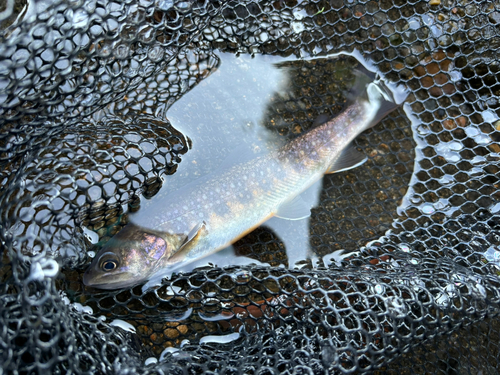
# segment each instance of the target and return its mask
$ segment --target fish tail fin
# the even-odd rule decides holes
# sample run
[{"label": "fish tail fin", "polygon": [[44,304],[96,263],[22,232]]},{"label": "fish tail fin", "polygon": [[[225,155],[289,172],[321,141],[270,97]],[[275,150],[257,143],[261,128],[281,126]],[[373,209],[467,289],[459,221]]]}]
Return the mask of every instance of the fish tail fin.
[{"label": "fish tail fin", "polygon": [[369,70],[363,66],[359,66],[355,72],[356,77],[354,85],[350,91],[348,97],[353,102],[359,100],[363,100],[374,104],[378,103],[379,109],[375,116],[366,129],[370,128],[374,126],[390,113],[399,107],[404,101],[409,94],[402,85],[397,85],[381,77],[377,74]]},{"label": "fish tail fin", "polygon": [[367,128],[371,128],[377,124],[390,113],[397,109],[404,101],[408,95],[408,93],[402,85],[397,85],[381,78],[379,78],[368,84],[366,88],[366,99],[371,103],[379,102],[379,109]]}]

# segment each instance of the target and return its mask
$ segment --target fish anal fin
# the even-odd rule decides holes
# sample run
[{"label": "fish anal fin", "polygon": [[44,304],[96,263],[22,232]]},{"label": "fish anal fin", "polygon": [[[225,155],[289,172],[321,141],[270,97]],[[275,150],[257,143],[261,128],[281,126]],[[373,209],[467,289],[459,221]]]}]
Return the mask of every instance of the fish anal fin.
[{"label": "fish anal fin", "polygon": [[275,214],[276,217],[287,220],[300,220],[311,216],[311,212],[310,208],[303,200],[300,195],[280,206],[278,210]]},{"label": "fish anal fin", "polygon": [[357,167],[365,163],[367,159],[365,155],[357,151],[352,143],[346,147],[335,161],[333,162],[325,173],[329,174],[349,170],[353,168]]}]

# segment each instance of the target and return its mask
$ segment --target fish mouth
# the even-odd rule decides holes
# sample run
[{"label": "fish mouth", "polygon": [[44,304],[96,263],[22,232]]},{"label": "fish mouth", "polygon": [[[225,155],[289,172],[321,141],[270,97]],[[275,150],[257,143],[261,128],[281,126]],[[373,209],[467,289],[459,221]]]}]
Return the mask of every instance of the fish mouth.
[{"label": "fish mouth", "polygon": [[[96,288],[109,290],[110,289],[120,289],[129,287],[134,286],[138,284],[143,280],[137,278],[136,276],[129,272],[124,272],[120,275],[121,277],[117,278],[116,275],[110,274],[105,274],[95,277],[90,271],[86,271],[83,276],[83,284],[86,286]],[[110,278],[110,276],[114,276]]]}]

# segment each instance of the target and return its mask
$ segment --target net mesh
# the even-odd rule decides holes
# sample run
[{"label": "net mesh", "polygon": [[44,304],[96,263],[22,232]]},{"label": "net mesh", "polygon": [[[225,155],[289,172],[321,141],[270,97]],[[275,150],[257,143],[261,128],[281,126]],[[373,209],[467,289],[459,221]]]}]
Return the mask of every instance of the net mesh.
[{"label": "net mesh", "polygon": [[[155,374],[200,373],[249,374],[399,373],[493,374],[498,372],[499,332],[497,317],[499,305],[500,207],[499,178],[499,90],[500,2],[463,0],[299,1],[148,1],[77,1],[37,2],[7,1],[0,11],[0,185],[0,229],[2,254],[0,266],[0,373],[134,373]],[[289,64],[296,66],[287,97],[276,97],[265,124],[285,139],[310,129],[319,113],[334,116],[344,108],[335,94],[342,83],[333,73],[351,60],[333,62],[323,56],[357,49],[389,79],[403,83],[410,89],[409,102],[413,119],[400,110],[357,139],[357,145],[370,159],[358,169],[326,176],[319,204],[312,212],[309,243],[320,257],[337,250],[358,251],[338,263],[292,270],[277,266],[286,255],[282,241],[270,230],[261,227],[234,244],[239,252],[270,264],[266,266],[207,267],[177,276],[144,293],[140,286],[125,290],[107,291],[84,289],[82,275],[89,262],[89,251],[95,251],[87,229],[97,233],[101,246],[128,221],[127,213],[138,210],[142,197],[153,197],[183,165],[182,157],[190,152],[190,139],[170,124],[168,108],[218,69],[219,53],[310,57]],[[207,150],[207,159],[217,156],[218,150]]]}]

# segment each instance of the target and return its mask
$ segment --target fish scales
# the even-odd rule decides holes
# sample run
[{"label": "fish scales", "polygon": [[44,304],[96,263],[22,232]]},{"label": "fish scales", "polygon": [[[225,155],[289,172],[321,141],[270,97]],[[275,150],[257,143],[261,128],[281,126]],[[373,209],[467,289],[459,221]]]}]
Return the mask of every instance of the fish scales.
[{"label": "fish scales", "polygon": [[343,152],[350,150],[348,146],[361,132],[372,126],[388,113],[398,107],[391,92],[382,81],[368,84],[365,95],[359,97],[343,112],[335,118],[296,138],[275,151],[264,155],[254,155],[247,160],[225,167],[198,179],[170,194],[158,205],[154,206],[146,213],[150,218],[146,228],[133,223],[127,225],[101,249],[84,276],[85,284],[107,289],[129,286],[148,279],[154,273],[160,270],[173,270],[178,265],[212,253],[229,245],[274,215],[286,218],[290,204],[295,203],[294,199],[321,178],[323,174],[360,164],[343,165]]}]

